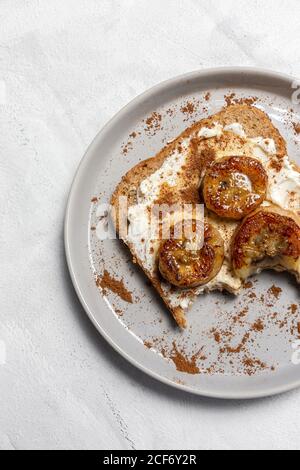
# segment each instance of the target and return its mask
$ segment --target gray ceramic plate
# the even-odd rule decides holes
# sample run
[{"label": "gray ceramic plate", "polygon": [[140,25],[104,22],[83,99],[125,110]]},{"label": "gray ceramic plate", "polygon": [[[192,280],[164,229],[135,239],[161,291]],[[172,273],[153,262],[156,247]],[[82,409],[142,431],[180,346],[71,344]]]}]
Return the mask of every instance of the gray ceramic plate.
[{"label": "gray ceramic plate", "polygon": [[[131,263],[128,251],[116,240],[98,241],[96,228],[101,224],[101,212],[98,207],[100,203],[109,201],[112,192],[124,173],[141,160],[153,155],[191,123],[217,111],[225,104],[225,97],[230,100],[256,96],[256,105],[267,112],[288,142],[290,156],[299,162],[299,138],[294,125],[300,122],[299,106],[292,104],[293,78],[264,70],[241,68],[222,68],[195,72],[169,80],[153,88],[134,100],[114,117],[98,135],[83,158],[73,183],[65,219],[65,242],[68,265],[75,288],[85,310],[97,329],[118,352],[136,366],[158,380],[186,391],[206,396],[224,398],[249,398],[260,397],[287,391],[300,385],[300,366],[294,364],[298,337],[299,303],[299,289],[294,280],[285,274],[264,273],[236,299],[228,295],[216,294],[200,297],[188,316],[189,328],[184,332],[179,331],[141,272]],[[108,289],[101,290],[96,284],[95,275],[101,279],[105,270],[117,281],[123,281],[127,290],[132,293],[133,303],[128,303]],[[99,202],[91,202],[96,196]]]}]

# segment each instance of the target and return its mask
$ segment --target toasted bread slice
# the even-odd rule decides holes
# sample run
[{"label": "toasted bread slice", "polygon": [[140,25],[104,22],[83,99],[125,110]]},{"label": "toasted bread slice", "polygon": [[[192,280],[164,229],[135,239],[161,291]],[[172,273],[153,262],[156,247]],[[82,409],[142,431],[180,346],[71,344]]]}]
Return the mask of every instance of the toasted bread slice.
[{"label": "toasted bread slice", "polygon": [[[286,143],[267,115],[256,107],[242,104],[229,106],[216,115],[198,122],[186,130],[177,138],[160,151],[156,156],[140,163],[130,170],[122,179],[111,198],[111,203],[115,211],[115,223],[118,233],[120,229],[120,219],[125,215],[120,212],[120,196],[127,197],[129,207],[137,217],[140,210],[155,203],[169,203],[196,204],[201,202],[200,188],[205,169],[210,162],[227,155],[250,156],[272,160],[275,166],[280,165],[287,153]],[[227,253],[227,260],[215,280],[200,288],[184,290],[172,287],[163,280],[158,271],[156,259],[158,247],[156,241],[151,246],[142,238],[120,234],[121,238],[129,248],[134,260],[143,270],[148,277],[180,327],[186,327],[186,312],[196,296],[203,292],[215,290],[226,290],[237,295],[242,285],[242,280],[236,277],[232,270],[230,260],[230,245],[239,222],[224,220],[211,213],[206,213],[209,219],[221,232],[225,241]],[[274,149],[266,148],[269,143],[273,144]],[[270,139],[261,145],[260,139]],[[155,185],[159,183],[159,192]]]}]

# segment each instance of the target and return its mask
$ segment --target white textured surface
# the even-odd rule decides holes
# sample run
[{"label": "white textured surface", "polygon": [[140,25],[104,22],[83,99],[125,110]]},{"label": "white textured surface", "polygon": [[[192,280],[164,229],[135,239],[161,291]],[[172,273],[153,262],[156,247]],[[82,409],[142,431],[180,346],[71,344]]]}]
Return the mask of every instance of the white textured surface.
[{"label": "white textured surface", "polygon": [[[220,402],[186,395],[155,382],[130,366],[107,345],[92,327],[79,304],[70,282],[65,264],[62,235],[65,203],[74,172],[86,147],[104,123],[134,96],[160,81],[175,75],[207,66],[226,65],[251,65],[268,67],[296,75],[300,70],[299,45],[299,26],[300,4],[298,0],[211,0],[121,0],[0,0],[1,29],[0,34],[0,155],[1,218],[0,247],[1,269],[0,340],[6,343],[7,363],[0,366],[0,448],[128,449],[133,448],[161,449],[244,448],[299,448],[300,424],[299,418],[300,390],[275,398],[249,402]],[[6,104],[3,88],[6,87]]]}]

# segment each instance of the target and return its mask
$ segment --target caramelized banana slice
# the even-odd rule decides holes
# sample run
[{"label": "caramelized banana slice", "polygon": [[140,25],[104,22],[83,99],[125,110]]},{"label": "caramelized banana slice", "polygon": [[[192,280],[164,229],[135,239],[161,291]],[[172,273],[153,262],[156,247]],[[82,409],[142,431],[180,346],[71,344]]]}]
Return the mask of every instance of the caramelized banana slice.
[{"label": "caramelized banana slice", "polygon": [[262,203],[266,196],[268,180],[267,174],[262,165],[258,160],[248,157],[234,157],[226,157],[216,162],[208,169],[204,178],[203,187],[203,194],[205,203],[208,209],[223,217],[237,220],[241,219],[250,213]]},{"label": "caramelized banana slice", "polygon": [[248,216],[239,228],[233,240],[232,251],[232,262],[235,274],[244,280],[253,274],[259,272],[263,269],[272,268],[279,271],[287,270],[295,274],[300,280],[300,225],[296,222],[294,214],[280,209],[275,206],[262,208]]},{"label": "caramelized banana slice", "polygon": [[[224,258],[224,241],[216,228],[212,224],[204,223],[204,238],[199,248],[196,241],[198,236],[196,232],[198,230],[197,223],[194,219],[191,223],[195,236],[187,238],[183,235],[181,239],[177,239],[173,236],[168,240],[162,242],[159,251],[159,269],[162,276],[171,284],[181,288],[193,288],[207,283],[217,275],[222,266]],[[174,227],[173,233],[177,233],[178,225],[182,226],[181,222]]]}]

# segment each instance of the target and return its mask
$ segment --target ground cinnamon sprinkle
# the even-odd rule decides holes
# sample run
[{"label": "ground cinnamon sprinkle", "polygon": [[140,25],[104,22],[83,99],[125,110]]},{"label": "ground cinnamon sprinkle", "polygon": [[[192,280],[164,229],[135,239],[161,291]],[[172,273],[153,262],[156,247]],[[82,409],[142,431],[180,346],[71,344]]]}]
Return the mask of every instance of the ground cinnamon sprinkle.
[{"label": "ground cinnamon sprinkle", "polygon": [[230,93],[232,94],[225,95],[224,98],[226,102],[227,106],[229,106],[233,104],[234,104],[233,98],[234,99],[236,95],[235,93]]},{"label": "ground cinnamon sprinkle", "polygon": [[135,131],[133,132],[129,135],[130,138],[134,138],[133,139],[137,137],[137,133]]},{"label": "ground cinnamon sprinkle", "polygon": [[158,112],[153,112],[151,116],[150,116],[145,120],[146,126],[145,130],[147,134],[148,133],[150,133],[152,135],[154,135],[156,131],[160,129],[161,125],[162,118],[161,114],[157,113]]},{"label": "ground cinnamon sprinkle", "polygon": [[97,197],[93,197],[91,200],[92,203],[94,203],[98,202],[98,198]]},{"label": "ground cinnamon sprinkle", "polygon": [[292,304],[292,306],[291,304],[288,310],[293,314],[297,313],[298,311],[298,306],[296,304]]},{"label": "ground cinnamon sprinkle", "polygon": [[295,129],[296,134],[300,134],[300,123],[293,123],[294,131]]},{"label": "ground cinnamon sprinkle", "polygon": [[209,92],[208,91],[204,97],[205,101],[209,101],[211,97],[211,93]]},{"label": "ground cinnamon sprinkle", "polygon": [[186,357],[186,356],[183,351],[179,351],[174,341],[173,343],[173,349],[171,353],[170,358],[174,363],[176,367],[177,371],[183,372],[188,374],[195,375],[200,373],[200,370],[196,362],[199,357],[199,353],[198,353],[194,355],[190,358]]},{"label": "ground cinnamon sprinkle", "polygon": [[253,288],[253,283],[250,281],[246,282],[245,281],[244,287],[245,289],[249,289]]},{"label": "ground cinnamon sprinkle", "polygon": [[236,322],[241,319],[245,317],[248,313],[249,312],[249,308],[248,307],[244,307],[246,308],[242,309],[240,313],[234,318],[234,322]]},{"label": "ground cinnamon sprinkle", "polygon": [[166,114],[171,117],[173,117],[174,113],[175,115],[175,110],[176,109],[170,108],[166,110]]},{"label": "ground cinnamon sprinkle", "polygon": [[220,343],[221,341],[221,336],[219,332],[215,331],[214,332],[214,338],[217,343]]},{"label": "ground cinnamon sprinkle", "polygon": [[124,313],[123,311],[117,308],[114,308],[115,312],[118,316],[122,317]]},{"label": "ground cinnamon sprinkle", "polygon": [[254,375],[258,370],[264,370],[267,368],[266,364],[261,361],[258,359],[254,359],[247,357],[246,356],[243,360],[243,363],[246,369],[245,370],[246,373],[250,376]]},{"label": "ground cinnamon sprinkle", "polygon": [[236,104],[241,104],[239,105],[245,104],[251,106],[259,99],[256,97],[240,98],[236,98],[236,94],[235,93],[231,93],[229,94],[224,96],[225,101],[228,107],[229,106]]},{"label": "ground cinnamon sprinkle", "polygon": [[276,172],[280,172],[283,166],[283,162],[281,160],[273,159],[270,164],[270,168],[274,169]]},{"label": "ground cinnamon sprinkle", "polygon": [[127,155],[130,150],[132,150],[133,146],[132,148],[132,143],[133,142],[129,141],[123,146],[122,150],[122,154],[125,155]]},{"label": "ground cinnamon sprinkle", "polygon": [[190,102],[188,102],[183,106],[181,108],[181,112],[184,114],[193,114],[195,111],[195,107],[194,103]]},{"label": "ground cinnamon sprinkle", "polygon": [[268,290],[268,294],[273,296],[277,299],[279,299],[280,295],[282,294],[282,290],[281,288],[274,285]]},{"label": "ground cinnamon sprinkle", "polygon": [[261,319],[258,319],[252,326],[253,330],[259,332],[263,331],[264,329],[264,325]]},{"label": "ground cinnamon sprinkle", "polygon": [[221,353],[226,352],[231,354],[235,354],[240,353],[243,349],[245,345],[249,339],[250,335],[250,333],[246,333],[243,338],[240,344],[235,348],[232,347],[228,345],[221,349]]},{"label": "ground cinnamon sprinkle", "polygon": [[[223,312],[218,301],[216,302],[217,310],[220,314],[220,318],[216,324],[206,332],[213,343],[214,354],[208,353],[206,358],[201,351],[197,354],[192,355],[189,348],[185,349],[184,345],[172,343],[171,349],[162,336],[157,343],[153,340],[156,349],[167,359],[172,361],[179,372],[191,374],[226,374],[230,369],[232,373],[242,374],[251,376],[267,370],[275,372],[277,364],[269,364],[254,351],[265,349],[264,343],[260,344],[265,330],[271,326],[278,330],[274,332],[275,337],[286,332],[294,338],[300,338],[300,320],[298,314],[300,310],[297,303],[286,305],[285,309],[279,313],[274,311],[275,300],[279,298],[282,292],[282,288],[272,285],[265,295],[259,296],[254,292],[255,280],[246,284],[245,288],[250,290],[245,290],[242,301],[238,302],[229,318],[223,318]],[[260,319],[252,320],[252,305],[256,296],[256,303],[261,303]],[[197,343],[192,343],[194,349]],[[149,347],[147,341],[144,346]],[[270,352],[267,347],[265,353]],[[184,344],[188,345],[188,340]]]},{"label": "ground cinnamon sprinkle", "polygon": [[251,292],[250,294],[249,292],[248,298],[253,300],[254,299],[258,298],[257,297],[256,293],[255,292]]},{"label": "ground cinnamon sprinkle", "polygon": [[248,97],[250,98],[245,98],[235,99],[234,102],[236,104],[243,104],[251,106],[257,102],[258,98],[259,97]]},{"label": "ground cinnamon sprinkle", "polygon": [[107,270],[105,270],[103,276],[101,277],[97,276],[96,283],[97,287],[101,288],[102,290],[104,295],[106,295],[107,291],[108,290],[109,290],[119,296],[120,298],[129,303],[133,303],[133,300],[132,293],[127,290],[122,279],[121,281],[115,279],[109,274]]}]

